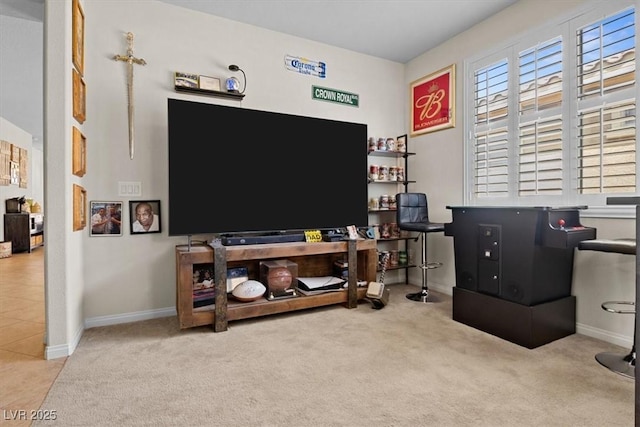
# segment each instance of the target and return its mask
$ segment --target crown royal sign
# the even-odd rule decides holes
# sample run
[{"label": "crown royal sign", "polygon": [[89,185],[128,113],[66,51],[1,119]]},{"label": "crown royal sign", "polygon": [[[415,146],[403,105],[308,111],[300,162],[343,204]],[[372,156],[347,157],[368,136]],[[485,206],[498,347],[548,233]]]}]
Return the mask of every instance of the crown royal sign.
[{"label": "crown royal sign", "polygon": [[451,65],[438,71],[415,81],[411,83],[410,87],[411,111],[411,136],[414,136],[455,126],[455,64]]}]

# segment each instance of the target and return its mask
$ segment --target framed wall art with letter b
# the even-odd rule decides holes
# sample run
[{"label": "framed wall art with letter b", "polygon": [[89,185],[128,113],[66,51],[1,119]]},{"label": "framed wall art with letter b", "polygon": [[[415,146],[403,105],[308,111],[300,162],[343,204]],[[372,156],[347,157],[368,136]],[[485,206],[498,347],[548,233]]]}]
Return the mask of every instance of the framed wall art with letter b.
[{"label": "framed wall art with letter b", "polygon": [[436,72],[415,81],[410,84],[411,114],[411,136],[414,136],[455,126],[455,63]]}]

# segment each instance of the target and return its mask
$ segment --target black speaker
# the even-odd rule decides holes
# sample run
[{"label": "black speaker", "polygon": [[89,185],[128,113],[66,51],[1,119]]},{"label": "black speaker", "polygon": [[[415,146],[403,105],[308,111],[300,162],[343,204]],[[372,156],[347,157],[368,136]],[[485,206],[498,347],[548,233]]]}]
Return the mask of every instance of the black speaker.
[{"label": "black speaker", "polygon": [[522,284],[513,281],[509,281],[504,288],[504,289],[500,296],[504,299],[514,302],[521,303],[529,303],[529,301],[525,301],[525,293]]},{"label": "black speaker", "polygon": [[468,290],[477,291],[477,283],[476,278],[474,274],[468,271],[463,271],[458,275],[458,279],[456,285],[456,286]]}]

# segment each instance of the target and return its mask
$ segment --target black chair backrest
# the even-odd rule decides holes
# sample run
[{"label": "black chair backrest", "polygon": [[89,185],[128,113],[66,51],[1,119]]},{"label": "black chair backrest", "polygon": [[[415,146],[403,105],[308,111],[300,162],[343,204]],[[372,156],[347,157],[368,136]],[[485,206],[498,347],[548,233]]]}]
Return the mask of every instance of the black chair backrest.
[{"label": "black chair backrest", "polygon": [[428,223],[429,221],[427,197],[425,193],[396,193],[397,210],[396,217],[398,226],[401,228],[403,224],[410,223]]}]

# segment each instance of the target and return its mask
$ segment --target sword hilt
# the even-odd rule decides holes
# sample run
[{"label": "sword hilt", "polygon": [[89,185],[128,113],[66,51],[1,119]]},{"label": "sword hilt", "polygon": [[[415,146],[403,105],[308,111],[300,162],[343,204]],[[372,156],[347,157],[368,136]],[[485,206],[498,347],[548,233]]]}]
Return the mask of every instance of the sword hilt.
[{"label": "sword hilt", "polygon": [[140,58],[136,58],[132,56],[124,55],[114,55],[113,59],[117,61],[127,62],[134,63],[138,65],[146,65],[146,61],[145,60]]}]

